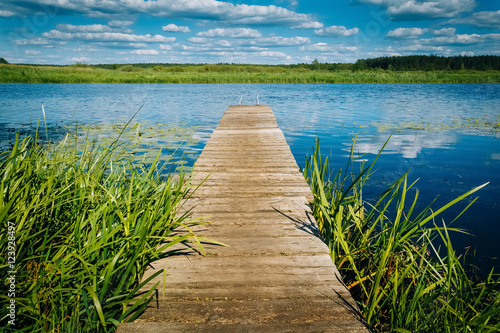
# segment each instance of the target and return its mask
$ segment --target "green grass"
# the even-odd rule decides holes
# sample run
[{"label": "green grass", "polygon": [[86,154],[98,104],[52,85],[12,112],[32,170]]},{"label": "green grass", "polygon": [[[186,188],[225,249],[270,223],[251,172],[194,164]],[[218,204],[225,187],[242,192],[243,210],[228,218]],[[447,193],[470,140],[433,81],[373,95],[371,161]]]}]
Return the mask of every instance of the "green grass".
[{"label": "green grass", "polygon": [[[138,295],[138,290],[151,279],[164,273],[161,269],[146,281],[140,282],[146,268],[151,262],[174,253],[172,246],[179,243],[193,242],[201,247],[199,238],[191,232],[190,225],[201,223],[191,219],[188,213],[179,214],[179,210],[188,195],[188,179],[182,171],[179,177],[161,176],[163,166],[156,160],[148,167],[130,163],[113,163],[128,154],[130,146],[117,142],[104,145],[88,142],[82,145],[70,144],[69,136],[60,144],[43,145],[33,138],[17,139],[13,148],[0,156],[0,264],[0,275],[6,291],[8,271],[17,271],[15,296],[16,308],[16,327],[7,325],[7,306],[1,305],[0,314],[4,331],[27,332],[109,332],[121,322],[134,319],[156,295],[155,288],[162,289],[158,283],[145,294]],[[7,253],[15,250],[15,264],[11,267],[7,261]],[[2,305],[10,301],[7,293],[1,292]]]},{"label": "green grass", "polygon": [[[312,209],[320,230],[343,279],[354,297],[365,320],[375,331],[408,332],[494,332],[500,331],[500,280],[493,277],[493,270],[484,279],[479,279],[473,267],[466,266],[453,249],[450,233],[464,231],[451,228],[438,219],[439,214],[451,206],[468,197],[487,184],[478,186],[444,206],[434,210],[429,207],[417,211],[418,192],[411,191],[414,184],[409,184],[405,174],[371,203],[363,200],[363,187],[370,179],[375,161],[369,166],[363,165],[360,172],[353,172],[353,148],[347,168],[334,173],[329,167],[328,158],[322,159],[318,141],[312,153],[307,160],[304,175],[310,184],[314,197]],[[472,200],[465,210],[476,200]]]},{"label": "green grass", "polygon": [[241,65],[202,65],[144,68],[125,65],[116,69],[106,69],[90,66],[37,66],[0,64],[0,82],[9,83],[493,83],[500,82],[500,71],[494,71],[396,71],[374,70],[359,71],[343,70],[336,71],[318,70],[312,70],[305,68],[285,68],[278,66]]}]

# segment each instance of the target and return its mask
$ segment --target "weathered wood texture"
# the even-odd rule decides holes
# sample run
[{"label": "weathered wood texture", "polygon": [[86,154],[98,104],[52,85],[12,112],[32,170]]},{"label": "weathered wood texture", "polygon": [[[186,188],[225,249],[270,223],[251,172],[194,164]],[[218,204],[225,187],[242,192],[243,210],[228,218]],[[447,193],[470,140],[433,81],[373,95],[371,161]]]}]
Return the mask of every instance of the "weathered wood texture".
[{"label": "weathered wood texture", "polygon": [[229,247],[206,246],[207,256],[192,254],[165,258],[156,262],[147,272],[146,277],[164,267],[167,271],[166,293],[163,301],[161,287],[159,291],[160,302],[154,304],[134,323],[120,325],[118,333],[159,332],[367,332],[366,328],[356,317],[351,295],[339,280],[339,274],[329,255],[328,248],[318,236],[317,227],[307,203],[312,195],[298,168],[297,164],[269,106],[247,106],[229,106],[196,163],[193,178],[194,186],[209,177],[188,203],[188,207],[194,207],[194,216],[209,216],[214,225],[200,226],[195,230],[200,234],[224,243]]}]

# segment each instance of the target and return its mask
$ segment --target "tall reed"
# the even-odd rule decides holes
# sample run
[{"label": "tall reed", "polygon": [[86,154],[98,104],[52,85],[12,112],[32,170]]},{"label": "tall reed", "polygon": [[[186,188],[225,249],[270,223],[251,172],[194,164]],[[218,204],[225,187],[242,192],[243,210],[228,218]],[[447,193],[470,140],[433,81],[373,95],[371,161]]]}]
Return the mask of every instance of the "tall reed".
[{"label": "tall reed", "polygon": [[[363,187],[370,179],[374,165],[380,154],[367,167],[363,162],[361,170],[357,173],[353,171],[354,143],[351,149],[350,159],[345,170],[334,171],[330,169],[328,158],[323,159],[318,140],[311,154],[308,158],[303,172],[311,187],[314,197],[312,209],[320,230],[343,279],[355,299],[366,322],[376,331],[407,332],[491,332],[500,330],[500,296],[499,279],[493,279],[493,270],[482,280],[477,279],[464,269],[460,258],[453,249],[450,232],[462,232],[462,230],[449,228],[444,222],[437,222],[438,215],[448,208],[474,193],[486,185],[478,186],[435,211],[429,207],[417,212],[418,191],[410,193],[414,183],[409,184],[406,173],[370,203],[363,199]],[[471,200],[464,211],[475,201]]]},{"label": "tall reed", "polygon": [[[189,213],[178,213],[188,195],[187,178],[183,172],[175,182],[172,176],[161,176],[163,166],[158,164],[158,157],[149,168],[133,164],[114,163],[128,151],[126,146],[87,144],[68,148],[68,136],[61,144],[48,147],[29,137],[21,140],[17,137],[13,149],[0,155],[0,277],[5,286],[8,271],[17,271],[15,297],[16,311],[15,326],[7,325],[8,315],[6,305],[0,308],[0,317],[5,331],[26,332],[109,332],[124,320],[134,320],[154,296],[158,283],[146,293],[138,295],[139,289],[164,271],[159,271],[141,283],[141,279],[148,264],[158,259],[176,253],[172,246],[184,242],[197,242],[201,240],[191,232],[189,225],[199,223],[190,219]],[[6,253],[12,251],[7,241],[8,225],[14,226],[15,248],[15,267],[8,266]],[[10,301],[6,293],[1,293],[2,302]]]}]

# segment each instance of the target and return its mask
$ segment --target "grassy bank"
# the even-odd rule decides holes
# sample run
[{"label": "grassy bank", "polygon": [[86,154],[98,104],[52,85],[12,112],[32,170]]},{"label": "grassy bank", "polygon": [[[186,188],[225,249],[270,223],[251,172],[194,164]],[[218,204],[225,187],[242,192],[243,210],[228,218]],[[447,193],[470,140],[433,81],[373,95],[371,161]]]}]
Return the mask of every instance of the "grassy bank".
[{"label": "grassy bank", "polygon": [[[78,145],[78,138],[70,145],[71,139],[68,135],[62,144],[46,146],[29,137],[23,140],[16,140],[14,148],[0,155],[0,254],[0,274],[5,292],[1,295],[3,305],[0,309],[3,331],[28,332],[108,332],[124,320],[132,320],[156,294],[153,288],[137,297],[137,292],[149,279],[139,284],[148,264],[172,253],[171,246],[180,242],[196,242],[200,239],[190,232],[189,225],[198,222],[190,220],[188,215],[179,214],[179,210],[188,195],[184,173],[175,182],[170,175],[162,177],[162,166],[155,161],[148,167],[142,164],[123,163],[132,147],[117,142],[100,145],[90,142]],[[164,274],[163,269],[152,276]],[[7,308],[12,302],[14,310]]]},{"label": "grassy bank", "polygon": [[114,69],[100,68],[96,66],[81,65],[63,66],[37,66],[0,64],[0,82],[7,83],[493,83],[500,82],[500,71],[394,71],[378,69],[374,70],[338,70],[334,71],[275,66],[243,65],[221,65],[173,66],[169,67],[159,66],[151,68],[146,68],[129,65],[118,66]]},{"label": "grassy bank", "polygon": [[465,260],[456,255],[449,234],[460,230],[450,228],[439,219],[439,214],[451,206],[471,195],[485,185],[473,189],[443,207],[434,210],[428,207],[418,211],[418,191],[414,191],[404,175],[389,188],[372,201],[368,202],[363,199],[363,185],[370,180],[373,164],[356,173],[352,168],[353,152],[345,171],[334,172],[329,168],[328,159],[322,159],[318,143],[309,157],[304,172],[314,194],[313,212],[321,232],[330,249],[332,257],[345,283],[356,300],[364,319],[376,331],[385,332],[498,332],[500,328],[500,279],[492,277],[492,272],[484,278],[479,278],[473,267],[464,264]]}]

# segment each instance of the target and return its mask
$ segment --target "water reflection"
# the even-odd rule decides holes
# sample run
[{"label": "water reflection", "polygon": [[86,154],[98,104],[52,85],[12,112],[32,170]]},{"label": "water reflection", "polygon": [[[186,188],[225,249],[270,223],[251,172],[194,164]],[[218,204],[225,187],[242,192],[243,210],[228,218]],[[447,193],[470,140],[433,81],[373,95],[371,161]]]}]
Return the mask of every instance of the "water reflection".
[{"label": "water reflection", "polygon": [[[385,154],[399,154],[406,159],[415,159],[419,153],[421,153],[424,148],[439,149],[452,149],[457,141],[457,134],[446,132],[411,132],[407,134],[401,133],[392,135],[384,150]],[[387,139],[382,136],[372,136],[358,141],[356,145],[356,150],[363,154],[366,153],[377,154]],[[350,151],[350,145],[344,148],[344,151]]]}]

